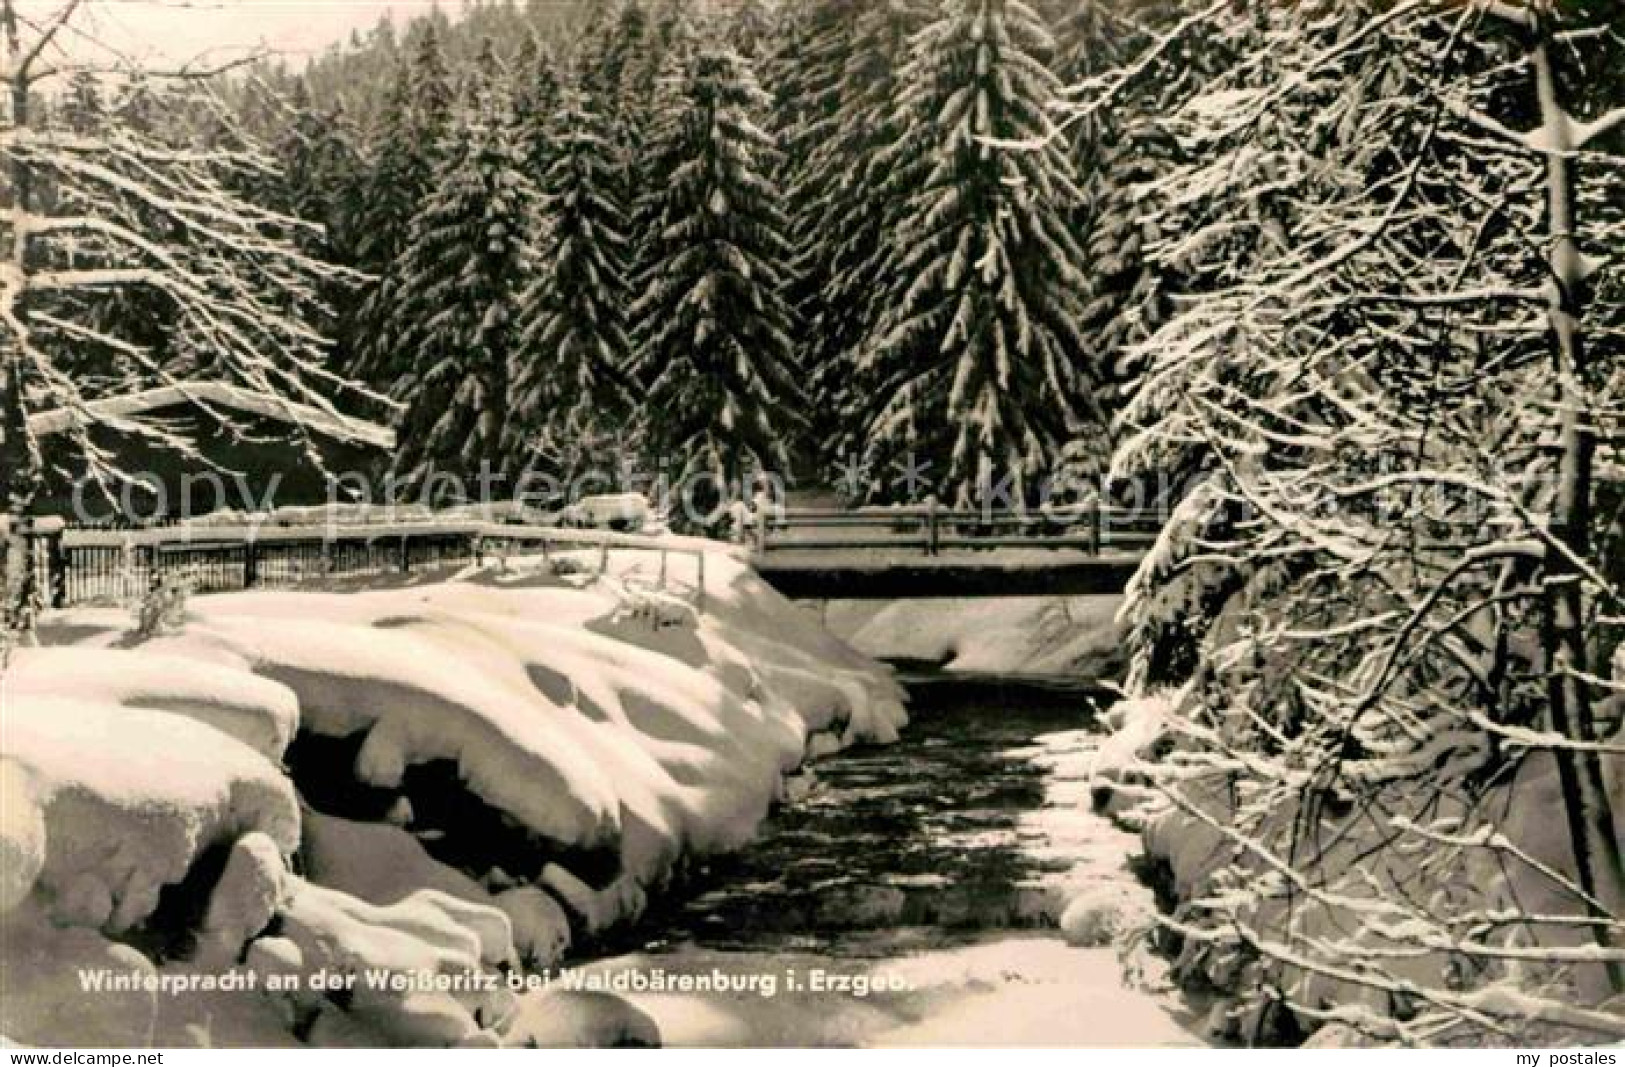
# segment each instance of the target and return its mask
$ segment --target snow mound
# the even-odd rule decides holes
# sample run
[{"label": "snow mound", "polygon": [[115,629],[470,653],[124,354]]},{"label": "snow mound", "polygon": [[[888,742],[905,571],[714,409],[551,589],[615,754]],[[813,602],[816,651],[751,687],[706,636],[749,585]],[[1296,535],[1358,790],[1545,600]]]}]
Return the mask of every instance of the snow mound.
[{"label": "snow mound", "polygon": [[230,664],[211,663],[194,654],[184,658],[140,651],[69,648],[20,649],[5,676],[7,699],[22,700],[37,696],[63,697],[184,716],[218,729],[274,760],[282,757],[298,726],[299,706],[292,691]]},{"label": "snow mound", "polygon": [[467,902],[495,907],[509,918],[514,946],[523,960],[532,967],[543,968],[554,964],[571,945],[570,926],[562,908],[554,899],[535,887],[515,886],[495,895],[463,872],[434,860],[413,835],[395,826],[348,821],[307,811],[305,815],[303,855],[309,880],[377,905],[393,905],[426,888]]},{"label": "snow mound", "polygon": [[[124,931],[144,921],[157,908],[160,890],[183,879],[204,851],[260,830],[285,854],[298,844],[298,809],[291,783],[257,751],[215,729],[181,716],[78,699],[47,698],[25,693],[6,702],[5,756],[31,773],[33,798],[43,817],[45,850],[34,887],[50,901],[51,918],[60,923]],[[5,852],[28,856],[37,850],[26,813],[15,819],[7,813]]]},{"label": "snow mound", "polygon": [[1125,633],[1116,618],[1123,598],[1115,595],[1068,597],[1026,597],[860,602],[856,601],[832,603],[826,613],[827,624],[860,651],[877,658],[938,665],[948,671],[1030,674],[1073,674],[1103,679],[1121,673]]},{"label": "snow mound", "polygon": [[[504,913],[431,890],[421,890],[396,904],[381,906],[299,880],[279,914],[281,933],[271,944],[249,952],[250,964],[269,974],[302,974],[294,997],[315,1014],[309,1040],[317,1045],[447,1047],[476,1043],[480,1033],[494,1033],[510,1021],[515,1002],[504,984],[482,978],[513,959],[510,926]],[[344,996],[312,1000],[313,975],[326,975]]]}]

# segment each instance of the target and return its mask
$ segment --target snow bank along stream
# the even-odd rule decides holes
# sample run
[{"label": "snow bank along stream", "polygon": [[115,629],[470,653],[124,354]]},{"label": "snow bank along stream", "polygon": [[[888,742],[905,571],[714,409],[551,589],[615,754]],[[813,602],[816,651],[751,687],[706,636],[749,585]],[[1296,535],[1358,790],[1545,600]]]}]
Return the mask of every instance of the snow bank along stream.
[{"label": "snow bank along stream", "polygon": [[[848,649],[722,549],[710,554],[703,608],[678,563],[659,588],[652,557],[618,552],[610,575],[593,579],[570,559],[511,562],[452,581],[347,592],[258,593],[193,598],[184,625],[145,641],[133,639],[128,608],[81,609],[49,617],[38,648],[20,650],[3,678],[4,730],[0,753],[1,1034],[18,1042],[94,1044],[524,1044],[540,1018],[501,981],[457,984],[449,978],[542,969],[626,924],[695,860],[745,844],[804,759],[861,741],[892,742],[905,720],[901,691],[885,670]],[[373,985],[364,976],[388,972],[449,980]],[[211,988],[227,973],[272,995]],[[88,972],[121,978],[98,992],[81,988]]]}]

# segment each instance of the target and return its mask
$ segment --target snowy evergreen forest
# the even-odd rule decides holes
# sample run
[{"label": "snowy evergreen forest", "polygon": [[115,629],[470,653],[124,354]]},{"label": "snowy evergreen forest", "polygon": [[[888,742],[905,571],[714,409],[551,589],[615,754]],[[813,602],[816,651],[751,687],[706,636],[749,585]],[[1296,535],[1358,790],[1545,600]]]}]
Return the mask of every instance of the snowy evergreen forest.
[{"label": "snowy evergreen forest", "polygon": [[[576,7],[483,2],[364,33],[300,70],[274,60],[178,78],[96,70],[47,77],[9,1],[9,122],[0,136],[0,488],[12,513],[26,511],[41,470],[26,416],[156,384],[215,378],[396,427],[402,444],[380,477],[636,468],[745,484],[762,469],[869,502],[1039,500],[1060,485],[1157,488],[1170,520],[1127,592],[1128,720],[1145,730],[1123,776],[1177,904],[1163,925],[1183,979],[1231,994],[1233,1039],[1285,1043],[1330,1026],[1379,1042],[1536,1043],[1625,1037],[1625,5],[1616,0],[798,0],[584,0]],[[117,462],[77,428],[88,470],[116,482]]]},{"label": "snowy evergreen forest", "polygon": [[[626,459],[673,476],[714,472],[735,486],[753,469],[793,472],[804,482],[841,480],[853,497],[896,498],[895,471],[911,465],[943,498],[973,502],[998,483],[1014,499],[1036,500],[1045,479],[1104,469],[1108,416],[1122,385],[1121,345],[1148,330],[1159,304],[1139,228],[1107,194],[1119,192],[1096,158],[1124,149],[1096,122],[1059,123],[1063,88],[1098,65],[1103,42],[1127,51],[1132,24],[1085,13],[1052,19],[1020,3],[947,7],[918,1],[698,7],[672,1],[581,6],[476,4],[456,19],[441,13],[360,36],[298,72],[269,61],[197,84],[83,74],[33,108],[41,129],[149,140],[152,148],[221,150],[218,180],[247,206],[321,226],[283,235],[321,276],[296,298],[307,322],[335,341],[320,368],[365,384],[379,399],[334,399],[399,427],[404,445],[392,473],[409,482],[431,472],[517,474]],[[171,308],[120,296],[113,333],[151,356],[139,362],[122,343],[84,351],[83,396],[195,364],[196,337]],[[50,166],[34,176],[50,197]]]}]

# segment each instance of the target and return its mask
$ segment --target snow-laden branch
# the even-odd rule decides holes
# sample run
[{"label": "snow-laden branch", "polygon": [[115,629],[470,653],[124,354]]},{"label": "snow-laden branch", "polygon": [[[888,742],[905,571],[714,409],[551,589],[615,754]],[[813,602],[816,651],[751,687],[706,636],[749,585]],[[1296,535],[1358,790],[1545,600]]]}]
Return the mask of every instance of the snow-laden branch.
[{"label": "snow-laden branch", "polygon": [[1571,142],[1575,150],[1584,149],[1593,141],[1606,136],[1625,125],[1625,106],[1607,112],[1595,119],[1587,122],[1574,123],[1571,119]]}]

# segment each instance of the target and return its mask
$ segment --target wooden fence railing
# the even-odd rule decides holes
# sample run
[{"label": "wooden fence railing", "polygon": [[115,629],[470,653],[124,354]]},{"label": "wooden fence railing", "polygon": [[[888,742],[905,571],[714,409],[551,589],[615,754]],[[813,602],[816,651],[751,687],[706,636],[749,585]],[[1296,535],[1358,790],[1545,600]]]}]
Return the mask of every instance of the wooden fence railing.
[{"label": "wooden fence railing", "polygon": [[193,592],[205,593],[294,586],[326,577],[415,572],[425,568],[472,565],[511,552],[587,555],[584,565],[606,571],[611,552],[642,551],[657,557],[656,573],[662,589],[667,583],[669,556],[690,557],[695,561],[695,594],[704,602],[707,553],[659,539],[605,531],[552,528],[469,521],[352,526],[238,527],[177,526],[127,530],[40,527],[25,533],[33,540],[36,577],[46,605],[57,607],[138,597],[164,575],[184,576]]},{"label": "wooden fence railing", "polygon": [[929,502],[919,507],[846,510],[788,510],[768,514],[766,522],[752,521],[750,531],[756,553],[850,550],[886,550],[935,556],[947,552],[1011,548],[1060,549],[1094,554],[1143,552],[1156,540],[1165,517],[1162,513],[1107,506],[1093,506],[1051,511],[969,510],[943,508]]}]

